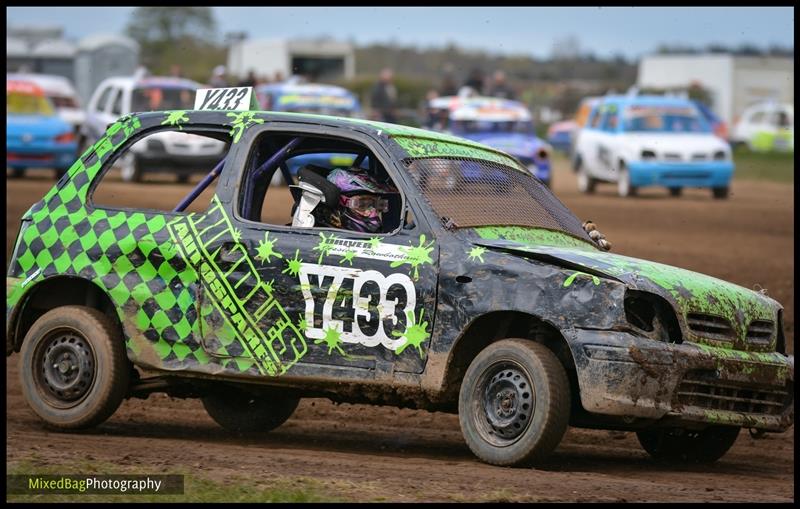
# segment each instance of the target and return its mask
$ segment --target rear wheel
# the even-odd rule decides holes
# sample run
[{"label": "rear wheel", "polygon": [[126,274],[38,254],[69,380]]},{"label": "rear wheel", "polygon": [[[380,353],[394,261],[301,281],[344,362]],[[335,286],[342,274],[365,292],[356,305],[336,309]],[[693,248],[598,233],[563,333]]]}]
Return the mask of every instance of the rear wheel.
[{"label": "rear wheel", "polygon": [[180,183],[187,183],[189,180],[189,175],[187,174],[178,174],[177,177],[177,182]]},{"label": "rear wheel", "polygon": [[670,195],[674,197],[678,197],[682,195],[683,188],[679,187],[670,187],[669,190]]},{"label": "rear wheel", "polygon": [[714,187],[716,188],[712,188],[712,193],[714,198],[717,199],[727,199],[729,195],[729,187]]},{"label": "rear wheel", "polygon": [[118,408],[127,392],[129,384],[130,369],[120,331],[108,316],[95,309],[83,306],[63,306],[47,312],[34,323],[26,335],[21,348],[21,361],[20,378],[23,394],[29,406],[49,426],[64,430],[74,430],[92,427],[105,421]]},{"label": "rear wheel", "polygon": [[23,177],[25,173],[25,169],[23,168],[13,168],[12,171],[12,177],[15,178],[21,178]]},{"label": "rear wheel", "polygon": [[62,178],[68,171],[68,168],[61,168],[55,170],[55,178],[58,179]]},{"label": "rear wheel", "polygon": [[268,432],[282,425],[292,414],[299,403],[299,399],[277,395],[253,394],[237,388],[231,388],[229,392],[213,394],[202,398],[204,407],[213,420],[225,429],[236,432]]},{"label": "rear wheel", "polygon": [[618,177],[618,195],[621,197],[626,197],[635,196],[637,192],[637,188],[631,184],[630,179],[630,174],[626,166],[621,162]]},{"label": "rear wheel", "polygon": [[459,394],[459,420],[466,443],[477,457],[490,464],[505,466],[529,465],[544,461],[560,442],[568,426],[570,406],[569,383],[564,369],[554,354],[543,345],[526,339],[506,339],[494,343],[478,354],[465,373]]},{"label": "rear wheel", "polygon": [[700,463],[711,463],[722,457],[734,444],[740,431],[740,427],[720,426],[712,426],[699,431],[676,428],[661,428],[637,432],[637,438],[644,449],[655,459],[662,461]]}]

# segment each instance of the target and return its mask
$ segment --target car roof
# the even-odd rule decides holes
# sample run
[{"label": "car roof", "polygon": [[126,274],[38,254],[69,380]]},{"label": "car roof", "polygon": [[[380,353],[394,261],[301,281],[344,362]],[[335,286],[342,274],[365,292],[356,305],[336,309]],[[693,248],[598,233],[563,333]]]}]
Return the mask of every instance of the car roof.
[{"label": "car roof", "polygon": [[694,103],[688,99],[668,96],[646,95],[626,96],[628,95],[604,96],[600,104],[605,105],[614,104],[621,107],[633,105],[640,106],[694,106]]},{"label": "car roof", "polygon": [[108,85],[113,85],[125,88],[136,88],[149,86],[171,88],[186,88],[195,90],[198,88],[204,88],[203,84],[188,79],[165,76],[149,76],[145,77],[127,76],[116,76],[105,79],[103,84]]},{"label": "car roof", "polygon": [[54,95],[77,96],[77,93],[71,81],[65,77],[57,75],[30,73],[7,73],[7,80],[10,79],[25,81],[30,81],[37,84],[47,95]]},{"label": "car roof", "polygon": [[17,93],[44,97],[44,92],[38,84],[32,81],[27,80],[7,79],[7,92]]},{"label": "car roof", "polygon": [[[429,152],[428,149],[439,144],[460,145],[454,153],[465,154],[479,154],[462,156],[495,161],[517,168],[519,164],[514,157],[498,149],[470,140],[443,133],[401,125],[355,118],[303,113],[249,110],[240,112],[203,110],[187,110],[180,112],[190,120],[182,126],[195,124],[208,126],[213,125],[231,127],[233,117],[246,118],[256,116],[266,122],[289,122],[348,129],[370,134],[378,138],[391,138],[404,149],[401,158],[430,157],[449,155],[442,152]],[[171,115],[172,111],[139,112],[121,119],[135,117],[146,127],[162,125],[165,117]]]},{"label": "car roof", "polygon": [[429,107],[435,109],[448,109],[451,120],[461,120],[522,121],[531,119],[531,114],[527,107],[521,102],[507,99],[483,96],[472,96],[468,97],[454,96],[446,96],[433,99],[429,102]]}]

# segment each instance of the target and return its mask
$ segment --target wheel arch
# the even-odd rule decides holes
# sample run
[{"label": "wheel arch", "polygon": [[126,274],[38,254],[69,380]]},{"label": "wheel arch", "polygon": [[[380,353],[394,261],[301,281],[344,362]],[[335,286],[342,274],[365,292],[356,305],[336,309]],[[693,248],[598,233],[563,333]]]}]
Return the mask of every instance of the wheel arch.
[{"label": "wheel arch", "polygon": [[520,311],[506,310],[486,313],[473,319],[451,348],[445,366],[441,387],[441,396],[446,405],[457,404],[459,390],[464,373],[474,358],[487,347],[497,341],[510,338],[521,338],[541,343],[555,354],[567,373],[573,398],[577,397],[579,403],[579,390],[574,359],[566,339],[559,329],[545,320],[533,314]]},{"label": "wheel arch", "polygon": [[23,341],[28,331],[34,322],[46,312],[61,306],[72,305],[82,305],[96,309],[107,315],[125,336],[115,305],[105,290],[93,281],[81,277],[65,275],[58,275],[43,279],[35,284],[21,297],[9,319],[7,327],[7,354],[13,352],[19,352]]}]

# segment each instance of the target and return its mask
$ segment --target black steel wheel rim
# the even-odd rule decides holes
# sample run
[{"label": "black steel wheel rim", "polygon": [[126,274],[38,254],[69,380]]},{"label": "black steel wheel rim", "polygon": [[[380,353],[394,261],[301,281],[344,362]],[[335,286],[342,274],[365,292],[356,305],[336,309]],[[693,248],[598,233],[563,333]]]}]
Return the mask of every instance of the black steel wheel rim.
[{"label": "black steel wheel rim", "polygon": [[496,446],[504,447],[516,443],[528,428],[535,409],[535,393],[528,374],[525,369],[514,361],[503,361],[492,366],[486,371],[477,387],[475,401],[477,405],[475,416],[478,430],[483,439]]},{"label": "black steel wheel rim", "polygon": [[77,405],[86,397],[93,385],[96,373],[96,364],[93,350],[89,342],[83,334],[73,328],[59,328],[48,332],[38,345],[34,354],[34,379],[38,391],[48,404],[57,408],[69,408]]}]

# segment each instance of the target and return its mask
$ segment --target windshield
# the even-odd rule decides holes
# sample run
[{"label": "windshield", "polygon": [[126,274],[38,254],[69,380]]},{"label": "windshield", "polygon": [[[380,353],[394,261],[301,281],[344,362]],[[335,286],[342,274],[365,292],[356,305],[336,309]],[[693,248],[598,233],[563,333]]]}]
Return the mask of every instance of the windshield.
[{"label": "windshield", "polygon": [[65,96],[49,96],[50,100],[56,108],[78,108],[78,105],[76,101],[73,97]]},{"label": "windshield", "polygon": [[7,92],[7,113],[11,114],[28,115],[44,115],[49,116],[54,115],[54,110],[52,105],[46,97],[37,95],[28,94],[17,92]]},{"label": "windshield", "polygon": [[539,179],[526,172],[493,161],[447,157],[432,157],[430,158],[408,159],[404,161],[423,194],[441,220],[458,228],[484,226],[523,226],[560,231],[591,243],[579,220]]},{"label": "windshield", "polygon": [[623,119],[625,131],[631,132],[694,133],[711,133],[711,127],[694,106],[628,106],[625,111]]},{"label": "windshield", "polygon": [[144,111],[179,110],[191,110],[194,106],[194,102],[195,90],[190,88],[164,87],[151,86],[153,87],[141,87],[133,90],[132,97],[131,110],[135,112]]},{"label": "windshield", "polygon": [[451,131],[456,134],[463,133],[485,133],[489,132],[502,133],[513,133],[534,134],[534,129],[532,121],[503,121],[481,120],[453,120],[451,123]]}]

